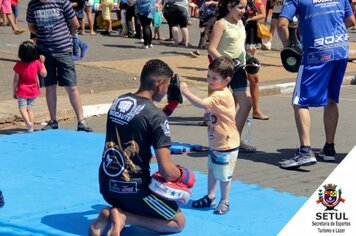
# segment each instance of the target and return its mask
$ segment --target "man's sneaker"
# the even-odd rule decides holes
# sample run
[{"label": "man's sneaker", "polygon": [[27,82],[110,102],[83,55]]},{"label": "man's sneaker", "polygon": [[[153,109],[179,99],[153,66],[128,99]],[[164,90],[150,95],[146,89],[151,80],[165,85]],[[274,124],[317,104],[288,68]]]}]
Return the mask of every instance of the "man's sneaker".
[{"label": "man's sneaker", "polygon": [[294,157],[288,160],[284,161],[280,163],[280,167],[286,169],[296,169],[300,167],[301,166],[306,166],[313,165],[317,163],[317,161],[315,157],[314,153],[311,149],[308,153],[303,153],[298,150]]},{"label": "man's sneaker", "polygon": [[336,153],[334,146],[335,145],[324,145],[323,149],[320,151],[318,155],[325,161],[329,161],[331,162],[335,161],[335,157]]},{"label": "man's sneaker", "polygon": [[85,121],[80,121],[79,123],[78,121],[77,131],[93,132],[92,128],[90,128],[90,127],[86,125]]},{"label": "man's sneaker", "polygon": [[43,131],[51,129],[57,129],[59,128],[58,121],[56,120],[51,120],[47,123],[48,124],[41,129]]}]

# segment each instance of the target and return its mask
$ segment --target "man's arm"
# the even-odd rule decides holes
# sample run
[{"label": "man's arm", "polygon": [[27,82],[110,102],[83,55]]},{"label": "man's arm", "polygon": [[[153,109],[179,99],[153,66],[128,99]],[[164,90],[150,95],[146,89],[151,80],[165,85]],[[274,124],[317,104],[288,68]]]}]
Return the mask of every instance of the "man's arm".
[{"label": "man's arm", "polygon": [[185,82],[181,82],[181,91],[183,95],[187,98],[192,105],[198,108],[205,108],[206,105],[203,99],[200,98],[191,92],[188,88],[187,84]]},{"label": "man's arm", "polygon": [[31,33],[36,34],[37,30],[36,29],[35,24],[31,23],[28,23],[28,28]]},{"label": "man's arm", "polygon": [[70,32],[72,34],[76,33],[78,28],[79,28],[79,22],[76,16],[74,16],[74,17],[69,20],[68,20]]},{"label": "man's arm", "polygon": [[177,166],[173,163],[172,162],[170,158],[170,148],[167,147],[163,148],[155,149],[156,157],[160,174],[166,181],[170,181],[174,182],[178,180],[179,179],[181,175],[180,171]]},{"label": "man's arm", "polygon": [[348,28],[355,26],[356,22],[355,21],[355,17],[356,16],[352,15],[348,17],[347,17],[344,22],[347,29]]},{"label": "man's arm", "polygon": [[281,41],[284,47],[288,46],[289,42],[289,30],[288,32],[289,19],[288,19],[284,17],[279,17],[278,24],[278,34]]}]

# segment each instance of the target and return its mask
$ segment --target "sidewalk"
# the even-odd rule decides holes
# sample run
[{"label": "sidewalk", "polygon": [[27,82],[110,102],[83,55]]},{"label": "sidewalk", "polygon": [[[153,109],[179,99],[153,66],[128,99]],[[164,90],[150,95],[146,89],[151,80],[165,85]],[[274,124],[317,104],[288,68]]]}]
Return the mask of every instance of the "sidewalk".
[{"label": "sidewalk", "polygon": [[[281,66],[279,51],[258,51],[258,57],[262,64],[259,74],[260,76],[260,95],[262,96],[291,93],[294,88],[296,74],[288,72]],[[167,56],[158,58],[169,64],[175,72],[181,76],[182,80],[187,82],[195,94],[204,97],[207,93],[207,88],[205,80],[207,71],[208,62],[206,53],[197,58],[190,57],[189,55]],[[149,58],[138,58],[140,59],[85,62],[81,62],[77,63],[77,72],[79,77],[102,74],[102,77],[112,78],[113,77],[122,78],[123,74],[127,78],[132,78],[132,80],[138,80],[140,72],[144,64]],[[84,114],[86,117],[105,114],[114,98],[119,95],[128,92],[133,92],[138,88],[132,89],[127,89],[134,85],[126,86],[125,82],[120,81],[113,86],[118,89],[109,90],[109,82],[107,91],[97,91],[88,90],[88,88],[84,91],[80,84],[79,87],[83,104]],[[16,99],[9,100],[0,100],[0,126],[9,123],[21,120]],[[59,89],[57,112],[59,120],[76,118],[69,101],[67,94]],[[46,103],[45,92],[43,89],[42,94],[37,100],[35,107],[36,123],[41,123],[49,120],[49,115]],[[356,78],[356,63],[349,63],[344,81],[345,85],[355,84]],[[14,55],[8,54],[9,59],[13,60]],[[86,87],[95,87],[94,82]],[[356,50],[349,50],[353,55]],[[99,83],[104,83],[107,81],[99,81]],[[351,48],[356,48],[354,43]]]}]

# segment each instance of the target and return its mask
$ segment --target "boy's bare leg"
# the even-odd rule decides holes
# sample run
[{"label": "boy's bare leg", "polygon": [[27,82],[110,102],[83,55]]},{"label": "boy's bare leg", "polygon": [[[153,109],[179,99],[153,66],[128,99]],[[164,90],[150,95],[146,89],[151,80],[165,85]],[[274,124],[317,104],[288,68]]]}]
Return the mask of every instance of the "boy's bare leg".
[{"label": "boy's bare leg", "polygon": [[231,181],[220,181],[221,195],[221,200],[226,200],[224,201],[229,202],[229,196],[231,188]]},{"label": "boy's bare leg", "polygon": [[105,230],[107,225],[109,221],[110,215],[110,209],[108,208],[103,208],[100,213],[98,217],[95,221],[95,222],[90,225],[89,230],[89,235],[94,236],[101,236]]},{"label": "boy's bare leg", "polygon": [[[213,171],[210,166],[208,169],[208,197],[211,199],[215,199],[216,195],[216,193],[217,181],[214,176]],[[215,203],[215,200],[213,200],[212,203]]]}]

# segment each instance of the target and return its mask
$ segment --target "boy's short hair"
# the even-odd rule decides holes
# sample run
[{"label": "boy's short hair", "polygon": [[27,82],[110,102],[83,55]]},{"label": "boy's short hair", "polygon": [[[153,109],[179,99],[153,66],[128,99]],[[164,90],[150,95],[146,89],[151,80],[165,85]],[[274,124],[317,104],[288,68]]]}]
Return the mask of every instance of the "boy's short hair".
[{"label": "boy's short hair", "polygon": [[225,78],[230,77],[232,78],[235,70],[235,66],[233,61],[229,58],[222,56],[224,57],[219,57],[213,60],[213,62],[209,65],[208,69],[216,73],[217,73],[225,79]]},{"label": "boy's short hair", "polygon": [[39,59],[39,54],[33,41],[26,41],[22,43],[19,45],[18,56],[21,60],[22,61],[28,63]]},{"label": "boy's short hair", "polygon": [[169,67],[170,66],[161,60],[157,59],[153,59],[148,61],[147,61],[143,68],[141,72],[140,79],[140,87],[144,89],[155,89],[155,82],[157,81],[158,77],[165,76],[169,77],[170,79],[173,75],[173,70]]}]

